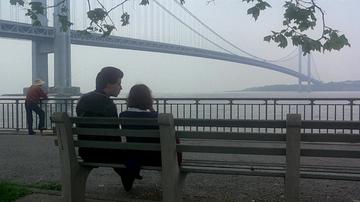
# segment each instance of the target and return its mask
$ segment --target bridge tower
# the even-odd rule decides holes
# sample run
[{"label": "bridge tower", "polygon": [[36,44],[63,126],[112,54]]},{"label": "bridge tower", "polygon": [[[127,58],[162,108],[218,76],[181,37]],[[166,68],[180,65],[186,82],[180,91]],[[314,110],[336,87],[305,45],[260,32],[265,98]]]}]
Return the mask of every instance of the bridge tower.
[{"label": "bridge tower", "polygon": [[[61,5],[62,1],[64,6],[55,6],[54,11],[54,21],[55,35],[54,40],[49,40],[49,41],[38,39],[39,40],[33,39],[32,42],[32,81],[37,79],[41,79],[46,82],[44,86],[45,89],[48,89],[48,92],[57,95],[67,96],[76,95],[80,95],[80,87],[71,87],[71,52],[70,29],[64,32],[61,27],[61,23],[59,21],[59,14],[66,15],[70,18],[70,0],[54,0],[54,5]],[[49,88],[48,65],[48,53],[54,53],[54,86]],[[46,9],[44,15],[38,15],[39,20],[43,26],[48,26],[48,21]],[[32,0],[32,2],[39,2],[46,7],[47,0]],[[27,86],[24,90],[25,94],[27,90]]]},{"label": "bridge tower", "polygon": [[59,20],[59,15],[66,15],[70,20],[70,0],[55,0],[53,4],[58,5],[64,1],[64,6],[56,6],[54,10],[54,26],[55,30],[54,47],[54,87],[49,89],[49,92],[62,95],[75,95],[80,93],[80,87],[71,87],[71,49],[70,28],[65,31],[62,29],[61,24]]},{"label": "bridge tower", "polygon": [[[305,59],[305,57],[303,55],[301,47],[299,47],[298,69],[299,73],[302,73],[303,71],[303,60],[307,59],[307,68],[306,72],[307,80],[306,80],[299,78],[298,81],[299,91],[308,90],[306,91],[311,91],[311,84],[312,86],[311,79],[311,57],[310,52]],[[307,84],[305,87],[303,84],[303,82],[306,82]]]},{"label": "bridge tower", "polygon": [[[48,54],[52,52],[52,48],[48,41],[41,40],[37,39],[39,40],[33,40],[32,43],[32,81],[36,80],[37,79],[41,79],[45,81],[46,82],[44,86],[47,90],[48,86]],[[39,20],[43,26],[48,26],[48,22],[46,8],[45,11],[44,15],[39,15]],[[32,2],[39,2],[46,6],[46,0],[32,0]]]}]

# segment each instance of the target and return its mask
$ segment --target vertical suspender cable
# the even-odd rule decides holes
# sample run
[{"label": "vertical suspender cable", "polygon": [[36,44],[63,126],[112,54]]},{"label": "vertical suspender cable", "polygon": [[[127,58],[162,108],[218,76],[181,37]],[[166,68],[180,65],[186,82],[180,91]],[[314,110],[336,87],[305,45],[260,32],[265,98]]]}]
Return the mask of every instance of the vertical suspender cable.
[{"label": "vertical suspender cable", "polygon": [[0,19],[2,19],[2,2],[4,1],[0,1]]},{"label": "vertical suspender cable", "polygon": [[83,19],[83,27],[86,28],[87,26],[87,2],[85,1],[83,1],[83,14],[84,12]]},{"label": "vertical suspender cable", "polygon": [[154,41],[154,32],[153,34],[154,28],[154,24],[156,23],[154,19],[154,8],[152,2],[150,5],[150,16],[149,23],[151,23],[150,26],[149,30],[150,34],[150,41]]}]

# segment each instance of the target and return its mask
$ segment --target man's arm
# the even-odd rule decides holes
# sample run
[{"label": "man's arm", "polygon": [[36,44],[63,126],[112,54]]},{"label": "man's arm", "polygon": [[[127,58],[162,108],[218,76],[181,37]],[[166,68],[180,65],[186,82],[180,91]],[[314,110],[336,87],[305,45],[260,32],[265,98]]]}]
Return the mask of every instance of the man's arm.
[{"label": "man's arm", "polygon": [[43,99],[48,99],[47,93],[42,89],[40,89],[40,97]]}]

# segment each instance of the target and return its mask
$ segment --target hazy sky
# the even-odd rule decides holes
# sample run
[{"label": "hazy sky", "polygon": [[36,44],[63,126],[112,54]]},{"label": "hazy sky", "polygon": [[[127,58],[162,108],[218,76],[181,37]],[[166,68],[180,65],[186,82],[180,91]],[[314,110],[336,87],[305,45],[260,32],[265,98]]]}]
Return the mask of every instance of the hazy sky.
[{"label": "hazy sky", "polygon": [[[239,90],[249,87],[276,84],[282,84],[297,83],[296,79],[284,74],[246,65],[201,58],[125,50],[82,46],[72,46],[72,85],[81,87],[82,92],[93,90],[95,76],[101,67],[110,65],[118,67],[126,73],[123,81],[124,95],[131,86],[137,83],[145,83],[156,93],[199,93],[220,92],[234,90]],[[213,4],[207,5],[205,0],[186,0],[186,7],[220,34],[243,49],[262,58],[276,59],[286,55],[295,48],[291,47],[284,49],[278,48],[273,44],[264,42],[263,37],[269,34],[270,30],[278,30],[282,22],[282,1],[276,0],[269,0],[273,7],[262,14],[256,23],[250,16],[246,15],[246,11],[249,6],[238,0],[218,0]],[[319,5],[326,11],[326,23],[331,27],[341,30],[348,38],[351,44],[351,48],[347,47],[340,51],[321,53],[314,54],[315,62],[321,80],[325,81],[360,80],[360,25],[358,21],[360,17],[360,0],[318,0]],[[31,83],[31,41],[19,40],[13,40],[0,38],[0,86],[0,94],[9,93],[21,93],[23,88]],[[49,72],[50,86],[53,86],[53,56],[50,54]]]}]

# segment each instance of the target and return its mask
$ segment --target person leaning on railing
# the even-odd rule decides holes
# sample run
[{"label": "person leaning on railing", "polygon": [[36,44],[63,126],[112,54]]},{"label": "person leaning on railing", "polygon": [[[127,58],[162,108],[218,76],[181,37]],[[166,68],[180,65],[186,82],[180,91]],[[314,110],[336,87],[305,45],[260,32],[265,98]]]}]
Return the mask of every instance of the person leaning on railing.
[{"label": "person leaning on railing", "polygon": [[34,111],[39,117],[39,122],[38,129],[39,129],[41,133],[45,128],[45,112],[40,108],[38,104],[39,104],[41,99],[47,99],[47,93],[41,88],[42,86],[45,82],[40,79],[36,79],[33,84],[28,88],[25,101],[25,105],[27,122],[28,134],[32,135],[36,134],[33,129],[33,116],[32,111]]}]

